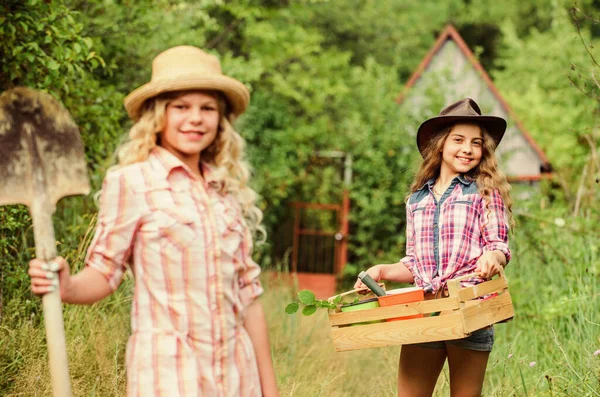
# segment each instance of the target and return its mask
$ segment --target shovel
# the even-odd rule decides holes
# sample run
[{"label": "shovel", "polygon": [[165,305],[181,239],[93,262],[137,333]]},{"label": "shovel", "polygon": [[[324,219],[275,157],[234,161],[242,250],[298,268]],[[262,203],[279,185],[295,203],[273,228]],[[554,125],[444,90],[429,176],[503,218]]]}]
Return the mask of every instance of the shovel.
[{"label": "shovel", "polygon": [[[83,148],[78,129],[67,111],[58,100],[43,92],[23,87],[19,87],[4,92],[0,97],[0,205],[17,204],[24,204],[28,206],[32,217],[37,259],[49,261],[57,256],[55,236],[52,219],[56,204],[63,197],[80,194],[88,194],[90,190]],[[59,285],[54,291],[46,294],[42,297],[53,397],[71,397],[71,392]]]}]

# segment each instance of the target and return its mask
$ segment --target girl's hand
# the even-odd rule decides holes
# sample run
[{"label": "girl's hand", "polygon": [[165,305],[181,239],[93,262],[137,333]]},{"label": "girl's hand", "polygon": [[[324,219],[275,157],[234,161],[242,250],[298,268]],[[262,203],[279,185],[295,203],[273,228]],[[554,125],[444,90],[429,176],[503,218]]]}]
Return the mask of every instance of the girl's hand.
[{"label": "girl's hand", "polygon": [[39,259],[30,260],[28,273],[31,278],[31,288],[33,293],[37,295],[43,295],[47,293],[55,291],[58,284],[60,284],[60,290],[61,298],[64,302],[70,283],[70,277],[69,266],[63,257],[57,257],[47,263]]},{"label": "girl's hand", "polygon": [[[382,265],[376,265],[366,270],[366,272],[375,282],[379,282],[381,280],[382,276]],[[365,288],[367,288],[367,287],[359,278],[354,285],[354,289]],[[369,292],[368,288],[367,290],[363,293]]]},{"label": "girl's hand", "polygon": [[485,279],[490,279],[495,275],[499,273],[503,265],[498,256],[498,254],[505,256],[501,252],[499,253],[495,251],[488,251],[481,255],[477,262],[476,272],[479,272],[481,277]]}]

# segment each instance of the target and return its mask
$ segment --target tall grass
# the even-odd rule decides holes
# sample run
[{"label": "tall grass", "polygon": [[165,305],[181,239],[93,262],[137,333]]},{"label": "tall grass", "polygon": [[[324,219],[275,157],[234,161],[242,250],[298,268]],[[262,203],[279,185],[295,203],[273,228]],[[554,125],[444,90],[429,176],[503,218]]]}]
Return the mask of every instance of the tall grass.
[{"label": "tall grass", "polygon": [[[520,226],[511,243],[514,257],[506,271],[517,317],[512,322],[496,325],[496,344],[491,355],[484,387],[484,396],[600,396],[600,273],[598,226],[594,222],[577,219],[567,220],[565,226],[558,226],[550,216],[540,219],[529,215],[519,217]],[[266,291],[262,301],[267,315],[275,367],[282,396],[312,397],[317,396],[395,396],[397,363],[400,347],[393,347],[334,353],[326,312],[320,311],[310,317],[284,314],[286,303],[293,301],[296,290],[285,282],[266,273],[263,281]],[[125,392],[124,352],[129,330],[129,315],[131,282],[130,278],[114,295],[91,307],[65,306],[65,324],[74,396],[122,396]],[[43,327],[35,312],[27,317],[18,314],[17,309],[14,316],[4,316],[0,325],[0,396],[50,396],[51,392]],[[449,396],[448,371],[444,369],[436,389],[436,396]],[[18,301],[9,304],[14,308]]]},{"label": "tall grass", "polygon": [[[76,396],[125,396],[125,381],[124,352],[129,330],[129,310],[130,300],[127,286],[123,286],[124,290],[93,306],[81,306],[69,305],[64,307],[65,329],[73,393]],[[52,396],[49,376],[48,359],[43,324],[34,316],[27,319],[4,320],[3,323],[12,323],[10,328],[4,324],[0,329],[0,396]]]}]

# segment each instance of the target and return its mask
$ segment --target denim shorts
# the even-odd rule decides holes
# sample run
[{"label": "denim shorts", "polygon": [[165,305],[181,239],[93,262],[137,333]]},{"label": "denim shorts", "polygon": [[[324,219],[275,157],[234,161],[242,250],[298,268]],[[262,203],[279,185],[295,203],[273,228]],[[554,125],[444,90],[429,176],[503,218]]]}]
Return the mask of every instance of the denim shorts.
[{"label": "denim shorts", "polygon": [[491,352],[494,342],[494,332],[493,325],[476,331],[467,337],[460,339],[444,341],[429,342],[414,344],[414,346],[418,346],[426,348],[437,349],[445,349],[447,344],[466,349],[471,350],[487,352]]}]

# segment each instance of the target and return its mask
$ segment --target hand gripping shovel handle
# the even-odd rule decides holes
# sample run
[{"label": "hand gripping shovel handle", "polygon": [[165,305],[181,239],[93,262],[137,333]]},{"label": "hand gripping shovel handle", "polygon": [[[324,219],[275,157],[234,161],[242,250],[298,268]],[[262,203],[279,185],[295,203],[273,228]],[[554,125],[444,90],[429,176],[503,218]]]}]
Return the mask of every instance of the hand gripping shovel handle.
[{"label": "hand gripping shovel handle", "polygon": [[[71,391],[62,309],[62,304],[60,294],[60,285],[57,284],[56,289],[52,292],[45,294],[42,299],[49,360],[49,366],[54,397],[71,397]],[[34,236],[36,248],[36,257],[45,261],[49,261],[57,256],[55,238],[52,220],[52,211],[40,211],[35,205],[31,208],[34,230]],[[54,279],[58,281],[58,273]]]}]

